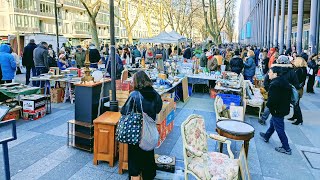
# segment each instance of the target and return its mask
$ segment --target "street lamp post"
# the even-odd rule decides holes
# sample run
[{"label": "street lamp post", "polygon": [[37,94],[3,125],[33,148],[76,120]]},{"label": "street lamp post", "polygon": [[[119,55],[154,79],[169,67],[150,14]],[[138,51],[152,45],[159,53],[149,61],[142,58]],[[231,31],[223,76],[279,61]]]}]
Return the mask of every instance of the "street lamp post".
[{"label": "street lamp post", "polygon": [[118,111],[118,102],[116,99],[116,79],[115,65],[116,67],[115,60],[115,36],[114,17],[114,0],[109,0],[110,18],[110,37],[111,59],[111,84],[112,96],[110,102],[110,110],[116,112]]},{"label": "street lamp post", "polygon": [[[55,19],[56,31],[56,35],[57,49],[57,53],[59,53],[59,36],[58,23],[58,19],[57,4],[57,0],[54,0],[55,15]],[[56,57],[58,57],[57,55]]]}]

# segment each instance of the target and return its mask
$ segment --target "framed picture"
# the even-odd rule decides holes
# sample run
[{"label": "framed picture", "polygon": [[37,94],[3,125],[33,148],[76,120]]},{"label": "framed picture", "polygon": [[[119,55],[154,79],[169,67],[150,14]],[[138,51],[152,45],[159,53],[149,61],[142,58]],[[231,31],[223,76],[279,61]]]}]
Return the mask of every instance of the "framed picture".
[{"label": "framed picture", "polygon": [[[17,139],[16,126],[16,121],[14,120],[10,120],[6,121],[0,121],[0,132],[5,132],[5,133],[1,135],[0,144],[6,143],[10,141],[16,140]],[[8,130],[11,129],[11,131],[6,131],[4,130]]]},{"label": "framed picture", "polygon": [[242,121],[244,120],[244,113],[243,106],[233,106],[231,105],[229,110],[230,114],[230,119]]},{"label": "framed picture", "polygon": [[244,146],[242,146],[239,157],[240,170],[241,178],[243,180],[251,180],[251,178],[248,166],[247,159],[245,152]]}]

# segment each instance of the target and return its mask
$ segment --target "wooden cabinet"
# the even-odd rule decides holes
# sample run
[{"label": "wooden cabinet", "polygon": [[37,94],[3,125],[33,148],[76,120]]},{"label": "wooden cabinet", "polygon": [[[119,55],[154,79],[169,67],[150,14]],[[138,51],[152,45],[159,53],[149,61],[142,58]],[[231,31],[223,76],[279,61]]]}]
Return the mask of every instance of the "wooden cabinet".
[{"label": "wooden cabinet", "polygon": [[94,165],[98,165],[98,161],[107,161],[111,167],[113,167],[117,152],[117,144],[115,138],[115,136],[116,126],[121,116],[120,112],[110,112],[108,111],[103,114],[93,121],[94,123],[94,162],[93,160]]},{"label": "wooden cabinet", "polygon": [[128,144],[119,143],[119,168],[118,173],[121,174],[123,173],[123,170],[128,170]]}]

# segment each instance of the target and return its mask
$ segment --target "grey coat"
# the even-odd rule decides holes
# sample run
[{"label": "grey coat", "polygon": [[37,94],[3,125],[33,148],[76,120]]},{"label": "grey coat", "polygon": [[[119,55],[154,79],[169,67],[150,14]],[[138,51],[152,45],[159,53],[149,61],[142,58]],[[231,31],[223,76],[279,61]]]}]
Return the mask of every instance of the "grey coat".
[{"label": "grey coat", "polygon": [[33,54],[33,58],[35,66],[36,67],[45,67],[49,69],[48,55],[48,51],[47,48],[42,45],[39,45],[35,50],[34,48]]}]

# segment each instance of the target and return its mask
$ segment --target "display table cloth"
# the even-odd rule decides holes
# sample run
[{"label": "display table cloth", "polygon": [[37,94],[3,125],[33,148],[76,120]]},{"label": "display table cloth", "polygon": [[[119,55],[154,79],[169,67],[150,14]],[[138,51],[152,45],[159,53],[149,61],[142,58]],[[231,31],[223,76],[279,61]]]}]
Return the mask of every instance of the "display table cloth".
[{"label": "display table cloth", "polygon": [[14,98],[21,95],[26,95],[39,94],[40,92],[40,88],[38,87],[27,87],[29,88],[25,88],[17,90],[8,90],[0,89],[0,92],[7,96],[11,98]]}]

